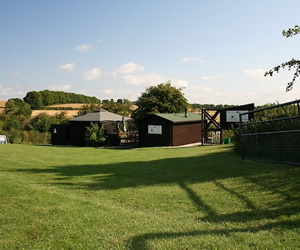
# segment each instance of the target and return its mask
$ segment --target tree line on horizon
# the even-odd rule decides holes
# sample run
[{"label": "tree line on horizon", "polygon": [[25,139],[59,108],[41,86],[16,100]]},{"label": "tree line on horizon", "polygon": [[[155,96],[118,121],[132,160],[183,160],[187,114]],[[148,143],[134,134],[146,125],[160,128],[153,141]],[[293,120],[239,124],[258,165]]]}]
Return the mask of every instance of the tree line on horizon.
[{"label": "tree line on horizon", "polygon": [[[8,100],[7,104],[8,108],[13,105],[17,105],[19,108],[19,113],[30,113],[30,110],[49,109],[47,106],[60,104],[79,103],[90,105],[90,107],[85,106],[84,108],[88,111],[95,111],[101,103],[101,107],[111,112],[117,113],[128,116],[133,111],[130,106],[139,104],[140,99],[136,101],[131,101],[127,99],[117,99],[116,101],[113,99],[105,99],[101,100],[94,96],[92,97],[80,94],[71,93],[62,91],[56,91],[45,90],[41,91],[31,91],[27,93],[23,99],[17,98],[12,98]],[[227,108],[235,105],[223,104],[203,104],[197,103],[189,104],[185,101],[183,106],[187,106],[189,110],[196,111],[203,108],[208,109],[218,109]],[[173,92],[172,94],[176,93],[179,98],[182,93],[178,93],[179,89],[171,89],[174,88],[170,85],[166,87],[166,90],[162,90],[162,86],[158,87],[159,91],[155,93],[151,93],[150,95],[156,95],[158,96],[163,95],[168,92]],[[165,99],[164,104],[169,107],[170,100]],[[122,106],[127,106],[127,109],[122,108]],[[170,111],[166,108],[166,112]],[[150,92],[152,91],[150,86]],[[64,109],[63,107],[58,109]],[[65,108],[68,109],[73,109],[71,108]],[[163,92],[165,93],[158,93]]]},{"label": "tree line on horizon", "polygon": [[31,91],[27,93],[23,100],[30,105],[32,110],[40,109],[46,106],[58,104],[79,103],[89,103],[93,104],[100,103],[100,100],[94,96],[92,97],[80,94],[70,93],[69,92],[57,91],[44,90],[42,91]]}]

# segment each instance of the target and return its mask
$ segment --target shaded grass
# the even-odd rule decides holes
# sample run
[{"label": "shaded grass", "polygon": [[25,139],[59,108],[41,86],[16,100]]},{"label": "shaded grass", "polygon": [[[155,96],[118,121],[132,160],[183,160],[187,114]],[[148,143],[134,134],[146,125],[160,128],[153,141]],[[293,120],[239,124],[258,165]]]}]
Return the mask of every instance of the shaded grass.
[{"label": "shaded grass", "polygon": [[127,150],[38,146],[26,145],[0,145],[0,223],[0,248],[25,248],[38,249],[51,248],[154,249],[211,248],[218,249],[285,248],[296,249],[300,247],[299,233],[300,219],[299,203],[300,179],[300,168],[295,166],[258,163],[243,161],[233,153],[230,146],[219,146],[184,148],[144,148]]}]

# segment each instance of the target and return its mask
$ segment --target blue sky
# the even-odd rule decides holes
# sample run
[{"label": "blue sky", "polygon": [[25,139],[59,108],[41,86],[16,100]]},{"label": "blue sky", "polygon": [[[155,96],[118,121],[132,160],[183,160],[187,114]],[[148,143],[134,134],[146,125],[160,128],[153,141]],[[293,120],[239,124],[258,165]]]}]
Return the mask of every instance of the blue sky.
[{"label": "blue sky", "polygon": [[55,0],[49,1],[27,0],[1,0],[0,5],[0,100],[17,97],[23,98],[28,91],[50,89],[84,94],[104,99],[114,99],[125,98],[135,101],[146,88],[170,80],[175,87],[184,87],[183,92],[189,103],[237,104],[254,103],[258,105],[267,103],[291,101],[300,98],[300,79],[296,80],[294,88],[291,92],[285,93],[286,83],[292,79],[292,71],[284,70],[272,77],[264,77],[264,72],[279,64],[292,58],[300,59],[300,35],[287,39],[281,35],[282,30],[300,23],[299,12],[300,0],[259,0],[245,1],[159,0],[145,1],[97,0]]}]

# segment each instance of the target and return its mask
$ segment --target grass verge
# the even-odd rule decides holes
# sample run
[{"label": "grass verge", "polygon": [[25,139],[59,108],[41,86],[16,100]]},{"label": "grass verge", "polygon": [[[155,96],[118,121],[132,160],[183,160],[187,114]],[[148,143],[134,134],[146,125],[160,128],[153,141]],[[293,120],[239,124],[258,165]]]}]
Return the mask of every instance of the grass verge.
[{"label": "grass verge", "polygon": [[21,145],[0,145],[0,249],[20,248],[41,249],[48,248],[91,249],[193,249],[198,248],[229,249],[300,249],[300,216],[300,167],[294,166],[243,161],[233,153],[231,146],[216,146],[185,148],[140,148],[127,150]]}]

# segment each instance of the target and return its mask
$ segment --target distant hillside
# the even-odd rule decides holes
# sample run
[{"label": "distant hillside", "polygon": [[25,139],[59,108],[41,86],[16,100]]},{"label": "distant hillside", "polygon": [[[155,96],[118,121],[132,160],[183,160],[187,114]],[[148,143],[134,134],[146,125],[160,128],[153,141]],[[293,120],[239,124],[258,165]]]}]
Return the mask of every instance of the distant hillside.
[{"label": "distant hillside", "polygon": [[54,91],[45,90],[41,91],[34,91],[28,92],[24,98],[24,101],[29,104],[30,104],[32,109],[39,109],[45,106],[53,105],[58,104],[79,103],[100,103],[100,100],[98,98],[94,97],[87,96],[79,94],[71,93],[60,91]]}]

